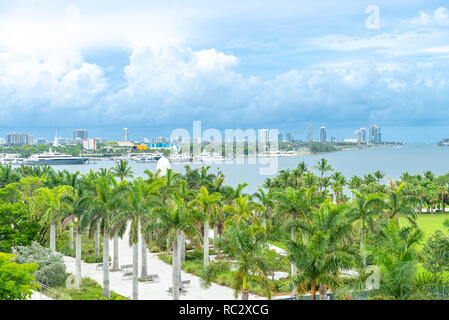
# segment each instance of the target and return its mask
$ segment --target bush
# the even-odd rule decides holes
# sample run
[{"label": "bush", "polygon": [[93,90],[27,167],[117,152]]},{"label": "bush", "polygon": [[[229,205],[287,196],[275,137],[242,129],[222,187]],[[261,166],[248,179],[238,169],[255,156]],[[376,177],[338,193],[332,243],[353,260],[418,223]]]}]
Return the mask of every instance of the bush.
[{"label": "bush", "polygon": [[38,281],[50,287],[55,287],[61,285],[65,282],[67,276],[66,269],[62,256],[55,253],[50,249],[41,246],[36,242],[32,242],[31,246],[21,246],[13,248],[13,253],[18,256],[13,260],[19,264],[28,263],[36,263],[40,266],[33,275],[36,279]]},{"label": "bush", "polygon": [[14,256],[13,254],[0,253],[0,300],[27,300],[32,294],[32,290],[37,289],[37,285],[33,284],[34,278],[31,274],[38,268],[38,264],[18,264],[13,262]]}]

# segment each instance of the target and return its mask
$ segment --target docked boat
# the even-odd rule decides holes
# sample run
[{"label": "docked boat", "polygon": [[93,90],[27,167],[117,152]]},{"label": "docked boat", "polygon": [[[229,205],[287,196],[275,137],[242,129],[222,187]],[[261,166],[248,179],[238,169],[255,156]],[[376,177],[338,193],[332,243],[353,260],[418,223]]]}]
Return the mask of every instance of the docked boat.
[{"label": "docked boat", "polygon": [[89,158],[81,157],[77,157],[57,152],[53,152],[51,151],[39,154],[35,154],[31,156],[27,159],[26,163],[32,165],[74,165],[83,164],[87,162]]}]

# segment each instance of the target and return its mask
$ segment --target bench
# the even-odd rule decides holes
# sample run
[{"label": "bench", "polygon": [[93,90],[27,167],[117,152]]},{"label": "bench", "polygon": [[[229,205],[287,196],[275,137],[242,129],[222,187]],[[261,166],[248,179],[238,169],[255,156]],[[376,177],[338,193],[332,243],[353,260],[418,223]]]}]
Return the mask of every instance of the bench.
[{"label": "bench", "polygon": [[[103,269],[103,263],[100,263],[96,265],[96,270]],[[109,263],[109,267],[111,267],[112,263],[110,261]]]},{"label": "bench", "polygon": [[122,279],[126,279],[127,277],[129,279],[133,277],[133,271],[125,271],[122,276]]},{"label": "bench", "polygon": [[184,280],[180,282],[182,284],[186,287],[190,288],[191,280]]},{"label": "bench", "polygon": [[123,271],[127,271],[125,270],[128,269],[133,268],[133,264],[128,264],[126,265],[121,265],[120,269]]},{"label": "bench", "polygon": [[151,274],[146,276],[142,278],[140,279],[145,282],[148,281],[159,281],[159,277],[158,274]]},{"label": "bench", "polygon": [[[173,295],[173,287],[169,287],[169,289],[167,291],[169,295]],[[178,292],[182,295],[186,295],[187,293],[187,291],[185,290],[181,291]],[[178,289],[179,291],[179,288]]]}]

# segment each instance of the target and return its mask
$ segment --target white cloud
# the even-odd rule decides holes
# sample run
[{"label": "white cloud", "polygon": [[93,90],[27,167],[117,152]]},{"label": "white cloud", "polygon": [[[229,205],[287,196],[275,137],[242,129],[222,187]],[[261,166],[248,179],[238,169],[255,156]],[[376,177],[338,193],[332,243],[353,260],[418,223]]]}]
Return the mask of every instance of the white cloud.
[{"label": "white cloud", "polygon": [[441,7],[437,9],[430,13],[422,11],[420,13],[418,17],[412,18],[409,22],[414,25],[417,26],[449,26],[449,11],[446,7]]}]

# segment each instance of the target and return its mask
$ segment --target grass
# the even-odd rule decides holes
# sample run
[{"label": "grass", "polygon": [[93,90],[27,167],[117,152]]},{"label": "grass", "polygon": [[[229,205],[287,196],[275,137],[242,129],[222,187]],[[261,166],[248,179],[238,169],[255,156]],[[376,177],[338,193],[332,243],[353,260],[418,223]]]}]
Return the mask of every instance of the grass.
[{"label": "grass", "polygon": [[[129,300],[128,298],[118,294],[112,291],[110,293],[111,298],[109,299],[102,297],[103,288],[95,281],[89,278],[83,278],[82,283],[80,289],[69,289],[64,286],[53,288],[56,290],[68,296],[73,300]],[[44,291],[43,294],[58,300],[63,299],[60,297],[56,297],[54,293],[48,291]]]},{"label": "grass", "polygon": [[[429,237],[430,237],[438,230],[442,231],[444,234],[449,235],[448,228],[443,225],[444,221],[448,219],[449,221],[449,214],[422,214],[417,217],[417,222],[418,226],[424,233],[424,237],[422,241],[422,244],[426,243]],[[401,227],[410,225],[409,221],[402,217],[399,218]]]}]

